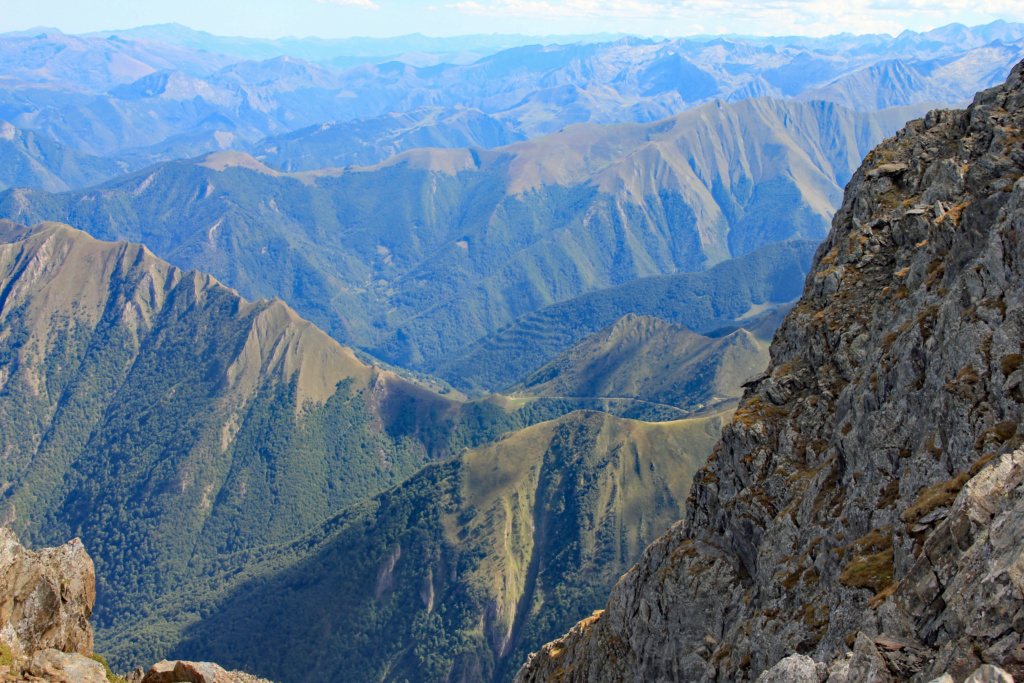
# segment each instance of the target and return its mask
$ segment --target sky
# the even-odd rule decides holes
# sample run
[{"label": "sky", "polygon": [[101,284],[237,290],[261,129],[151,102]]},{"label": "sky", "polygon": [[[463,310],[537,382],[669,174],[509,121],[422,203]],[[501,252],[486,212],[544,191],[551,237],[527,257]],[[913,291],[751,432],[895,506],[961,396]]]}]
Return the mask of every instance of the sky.
[{"label": "sky", "polygon": [[1024,21],[1024,0],[0,0],[0,32],[46,26],[72,33],[129,28],[172,21],[220,35],[274,38],[286,36],[336,38],[359,36],[387,37],[417,32],[437,37],[476,33],[522,33],[532,35],[578,34],[603,32],[672,37],[699,34],[798,35],[820,36],[843,32],[895,34],[907,28],[920,31],[955,22],[976,26],[996,20]]}]

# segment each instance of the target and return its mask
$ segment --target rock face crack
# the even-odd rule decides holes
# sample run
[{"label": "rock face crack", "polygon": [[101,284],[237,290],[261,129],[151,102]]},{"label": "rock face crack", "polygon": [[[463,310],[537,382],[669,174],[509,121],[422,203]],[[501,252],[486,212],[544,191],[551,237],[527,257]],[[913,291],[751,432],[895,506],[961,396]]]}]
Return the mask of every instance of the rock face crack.
[{"label": "rock face crack", "polygon": [[[1024,619],[1024,454],[1022,450],[1024,316],[1024,70],[1021,63],[1002,86],[978,94],[967,111],[932,111],[871,151],[853,178],[807,279],[803,296],[776,334],[769,371],[751,382],[713,457],[694,480],[685,521],[654,543],[612,591],[607,609],[529,658],[516,681],[751,681],[795,653],[826,664],[837,680],[929,680],[947,671],[960,682],[984,663],[1024,674],[1020,627]],[[792,660],[785,666],[810,673],[807,662]]]}]

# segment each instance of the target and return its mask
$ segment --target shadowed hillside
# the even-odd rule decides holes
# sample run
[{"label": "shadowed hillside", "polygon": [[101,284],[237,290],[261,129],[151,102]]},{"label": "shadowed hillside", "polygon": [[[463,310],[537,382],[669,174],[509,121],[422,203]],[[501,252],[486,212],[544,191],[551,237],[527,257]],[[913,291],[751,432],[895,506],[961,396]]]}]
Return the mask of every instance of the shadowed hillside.
[{"label": "shadowed hillside", "polygon": [[[794,241],[769,245],[740,258],[721,263],[703,272],[643,278],[617,286],[588,293],[526,315],[430,367],[433,372],[463,390],[497,390],[525,380],[529,374],[552,360],[587,335],[597,332],[627,314],[651,316],[703,333],[733,332],[739,324],[756,325],[760,337],[768,339],[779,321],[766,310],[798,297],[816,247],[814,242]],[[764,311],[755,318],[747,316],[758,311]]]},{"label": "shadowed hillside", "polygon": [[[600,606],[603,595],[636,560],[645,544],[681,516],[693,474],[705,461],[728,414],[703,419],[654,424],[629,421],[594,412],[578,412],[509,435],[444,464],[430,466],[400,486],[346,510],[296,542],[260,550],[226,590],[207,592],[205,585],[158,606],[180,630],[184,639],[174,650],[175,656],[213,659],[229,667],[242,667],[277,681],[382,681],[508,680],[528,651]],[[193,599],[203,606],[204,619],[194,625]],[[122,633],[126,638],[147,637],[145,629]]]}]

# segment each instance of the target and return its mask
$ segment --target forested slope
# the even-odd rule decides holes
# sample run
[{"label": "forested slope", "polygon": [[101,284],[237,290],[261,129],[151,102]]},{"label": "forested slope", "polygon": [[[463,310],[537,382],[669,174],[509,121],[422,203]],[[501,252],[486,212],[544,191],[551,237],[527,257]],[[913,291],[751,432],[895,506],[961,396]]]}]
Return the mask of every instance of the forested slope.
[{"label": "forested slope", "polygon": [[754,324],[754,320],[738,320],[754,311],[761,310],[793,300],[799,295],[816,247],[812,241],[793,241],[769,245],[743,257],[724,262],[700,273],[688,273],[642,278],[616,286],[584,294],[530,313],[428,367],[435,373],[461,388],[497,390],[521,381],[587,335],[598,331],[627,314],[653,316],[704,334],[745,323]]},{"label": "forested slope", "polygon": [[[5,222],[0,223],[0,424],[0,519],[33,543],[80,536],[95,559],[100,593],[95,618],[102,644],[110,628],[132,622],[153,601],[210,572],[221,555],[291,539],[340,510],[400,482],[423,466],[541,418],[528,409],[511,414],[492,402],[460,404],[365,363],[278,300],[248,302],[207,275],[172,267],[138,244],[100,242],[63,224],[42,224],[32,229]],[[146,646],[154,653],[167,643],[151,642]]]},{"label": "forested slope", "polygon": [[713,407],[721,410],[727,403],[734,407],[744,381],[764,370],[768,362],[768,341],[759,339],[751,332],[742,328],[718,338],[710,338],[653,317],[629,314],[577,343],[509,390],[511,396],[547,397],[601,397],[631,399],[693,411],[701,411]]},{"label": "forested slope", "polygon": [[693,473],[703,464],[728,415],[650,425],[583,410],[521,430],[441,464],[431,465],[399,486],[346,510],[298,540],[224,561],[225,587],[199,581],[189,590],[152,605],[162,619],[117,633],[126,640],[144,640],[159,629],[176,628],[182,641],[171,650],[176,657],[213,660],[279,681],[502,681],[510,679],[528,651],[600,606],[604,595],[650,541],[682,514]]}]

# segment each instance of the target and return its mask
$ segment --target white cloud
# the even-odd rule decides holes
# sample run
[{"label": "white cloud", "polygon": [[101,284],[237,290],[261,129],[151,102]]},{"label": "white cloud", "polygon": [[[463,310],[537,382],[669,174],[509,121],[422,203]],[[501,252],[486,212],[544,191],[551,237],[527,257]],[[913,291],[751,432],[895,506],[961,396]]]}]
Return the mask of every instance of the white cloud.
[{"label": "white cloud", "polygon": [[1018,16],[1024,15],[1024,1],[1020,0],[983,0],[980,5],[979,9],[990,14],[1014,14]]},{"label": "white cloud", "polygon": [[371,0],[316,0],[317,3],[322,4],[328,4],[340,6],[353,7],[364,9],[371,9],[373,10],[380,9],[381,6]]},{"label": "white cloud", "polygon": [[465,0],[447,6],[469,13],[502,16],[511,16],[535,18],[625,18],[682,17],[685,7],[680,3],[653,2],[642,0],[556,0],[492,0],[486,4],[473,0]]},{"label": "white cloud", "polygon": [[665,21],[667,30],[706,25],[717,26],[728,25],[731,32],[764,34],[825,35],[847,31],[857,33],[897,33],[912,20],[914,24],[928,23],[937,26],[956,20],[951,15],[981,11],[995,16],[1015,11],[1024,12],[1024,0],[459,0],[447,6],[467,14],[540,20],[612,20],[625,23]]}]

